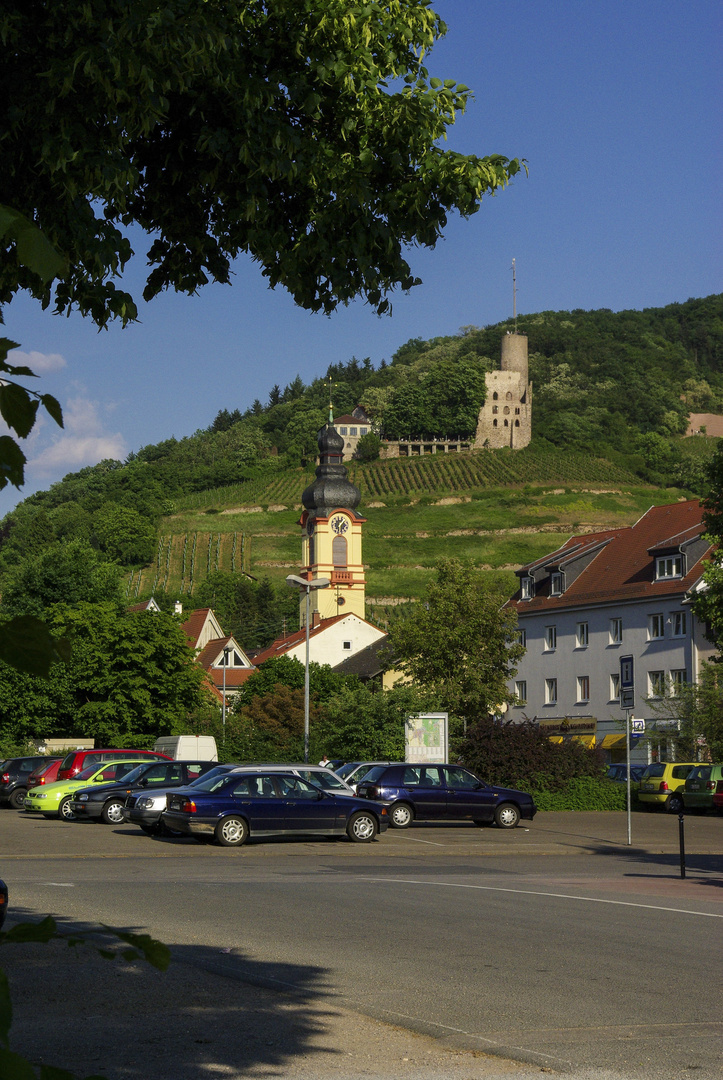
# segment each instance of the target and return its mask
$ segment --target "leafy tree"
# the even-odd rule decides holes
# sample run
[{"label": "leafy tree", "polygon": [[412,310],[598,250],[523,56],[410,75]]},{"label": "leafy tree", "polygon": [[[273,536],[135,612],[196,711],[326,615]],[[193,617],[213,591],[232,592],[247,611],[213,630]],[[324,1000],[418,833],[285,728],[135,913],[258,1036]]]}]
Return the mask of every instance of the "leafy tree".
[{"label": "leafy tree", "polygon": [[379,459],[381,446],[381,441],[378,435],[373,432],[369,432],[359,438],[354,456],[361,462],[371,462]]},{"label": "leafy tree", "polygon": [[173,732],[187,716],[202,708],[206,696],[204,671],[194,661],[178,619],[166,613],[129,612],[118,604],[81,602],[71,606],[59,603],[45,613],[53,637],[69,640],[72,648],[68,664],[53,664],[47,679],[27,677],[0,663],[0,736],[12,735],[17,741],[45,735],[87,737],[90,733],[103,745],[127,745],[136,741],[152,742],[155,737]]},{"label": "leafy tree", "polygon": [[253,581],[240,574],[215,571],[197,585],[195,600],[201,606],[207,605],[213,608],[222,624],[238,641],[244,649],[261,648],[277,635],[285,619],[294,620],[298,618],[298,600],[287,588],[275,590],[265,578],[260,582]]},{"label": "leafy tree", "polygon": [[310,744],[313,757],[318,760],[323,752],[331,757],[349,760],[404,760],[405,722],[408,717],[431,709],[434,700],[412,685],[398,685],[385,692],[375,686],[363,684],[357,687],[345,687],[324,704],[322,715],[316,724],[310,726]]},{"label": "leafy tree", "polygon": [[[411,243],[435,246],[451,210],[474,214],[484,194],[505,186],[521,165],[497,154],[483,159],[436,146],[467,102],[470,90],[450,79],[430,78],[421,58],[447,29],[425,0],[406,0],[392,5],[348,4],[347,0],[275,0],[259,5],[246,0],[126,4],[125,0],[70,0],[62,6],[7,0],[0,18],[4,85],[1,126],[5,134],[0,200],[39,224],[68,266],[55,292],[56,311],[77,307],[101,325],[114,316],[126,321],[137,316],[133,297],[112,283],[133,254],[125,227],[135,223],[154,237],[147,257],[152,268],[143,294],[148,299],[167,287],[190,293],[209,280],[229,281],[230,261],[243,251],[253,255],[272,286],[283,284],[303,308],[327,312],[361,294],[380,312],[391,289],[416,284],[403,253]],[[47,304],[50,290],[36,274],[17,266],[15,236],[6,234],[0,269],[0,296],[26,289]]]},{"label": "leafy tree", "polygon": [[150,562],[154,555],[156,544],[156,530],[153,524],[134,509],[111,502],[106,502],[95,514],[93,518],[94,534],[100,547],[109,558],[125,566],[142,565]]},{"label": "leafy tree", "polygon": [[[287,656],[281,656],[268,660],[257,668],[253,675],[244,683],[234,701],[234,712],[241,712],[252,703],[255,698],[272,694],[279,686],[286,689],[303,690],[305,683],[305,667],[298,659]],[[312,661],[309,666],[309,676],[310,698],[319,703],[325,703],[332,697],[346,691],[355,692],[361,685],[357,677],[335,673],[329,665],[320,665]]]},{"label": "leafy tree", "polygon": [[[657,702],[651,702],[652,710],[662,717],[679,721],[677,740],[681,760],[695,760],[703,742],[714,762],[723,760],[723,672],[719,662],[708,662],[701,665],[698,682],[677,687]],[[664,738],[670,738],[667,730]]]},{"label": "leafy tree", "polygon": [[437,580],[429,585],[424,600],[413,605],[409,615],[395,623],[390,630],[390,643],[395,667],[400,668],[418,686],[435,695],[438,707],[468,722],[495,711],[500,704],[514,700],[506,685],[515,672],[515,663],[524,653],[523,647],[512,640],[516,617],[513,609],[501,607],[503,598],[491,591],[480,574],[455,559],[444,559],[437,564]]},{"label": "leafy tree", "polygon": [[117,566],[102,559],[86,540],[78,539],[52,545],[36,556],[23,561],[8,576],[4,585],[0,610],[5,618],[15,615],[28,615],[41,616],[49,608],[58,603],[72,604],[81,602],[100,603],[120,599],[120,574]]},{"label": "leafy tree", "polygon": [[[227,719],[227,731],[224,755],[231,760],[252,761],[299,761],[303,759],[304,731],[304,690],[277,684],[272,691],[254,696],[241,708],[235,708],[232,717]],[[310,726],[315,725],[318,718],[318,707],[310,702]]]}]

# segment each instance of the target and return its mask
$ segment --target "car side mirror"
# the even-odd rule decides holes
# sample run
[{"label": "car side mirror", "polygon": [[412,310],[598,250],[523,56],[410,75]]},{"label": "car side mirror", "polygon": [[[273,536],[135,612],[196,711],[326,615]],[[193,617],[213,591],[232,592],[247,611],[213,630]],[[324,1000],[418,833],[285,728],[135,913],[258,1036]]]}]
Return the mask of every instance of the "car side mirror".
[{"label": "car side mirror", "polygon": [[486,783],[479,781],[475,786],[475,790],[480,790],[486,787]]},{"label": "car side mirror", "polygon": [[317,802],[325,797],[325,792],[320,790],[317,795]]},{"label": "car side mirror", "polygon": [[148,784],[148,780],[145,778],[140,778],[138,782],[138,786],[142,787],[146,787]]}]

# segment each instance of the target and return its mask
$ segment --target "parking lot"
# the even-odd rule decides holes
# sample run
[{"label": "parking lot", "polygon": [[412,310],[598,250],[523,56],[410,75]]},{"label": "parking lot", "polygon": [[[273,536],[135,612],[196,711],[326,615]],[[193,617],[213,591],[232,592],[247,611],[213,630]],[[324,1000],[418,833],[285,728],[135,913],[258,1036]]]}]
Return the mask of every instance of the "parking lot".
[{"label": "parking lot", "polygon": [[[4,810],[0,812],[0,829],[3,857],[71,857],[178,856],[192,858],[211,853],[219,857],[253,859],[272,855],[302,856],[311,851],[340,858],[352,855],[359,857],[421,858],[427,855],[477,856],[586,854],[628,848],[626,813],[588,813],[538,812],[533,822],[522,823],[511,831],[465,823],[415,823],[409,830],[389,830],[371,845],[352,844],[344,840],[323,839],[305,840],[280,838],[249,843],[242,848],[229,850],[187,839],[151,839],[135,826],[120,826],[48,820],[20,811]],[[658,812],[632,814],[632,851],[672,854],[679,852],[679,817]],[[685,852],[711,855],[720,853],[723,845],[723,815],[685,815],[684,822]]]}]

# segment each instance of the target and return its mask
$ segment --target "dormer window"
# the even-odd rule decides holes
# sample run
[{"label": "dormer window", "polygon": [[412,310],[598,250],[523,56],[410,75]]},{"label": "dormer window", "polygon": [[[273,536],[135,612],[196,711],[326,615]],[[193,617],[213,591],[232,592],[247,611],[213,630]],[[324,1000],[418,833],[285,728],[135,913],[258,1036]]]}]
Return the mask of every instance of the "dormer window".
[{"label": "dormer window", "polygon": [[656,559],[656,579],[658,580],[682,577],[683,569],[683,560],[682,555],[674,555]]},{"label": "dormer window", "polygon": [[560,572],[554,572],[551,574],[550,595],[560,595],[563,591],[563,574]]},{"label": "dormer window", "polygon": [[523,576],[521,579],[521,599],[525,600],[534,598],[534,579],[530,576]]}]

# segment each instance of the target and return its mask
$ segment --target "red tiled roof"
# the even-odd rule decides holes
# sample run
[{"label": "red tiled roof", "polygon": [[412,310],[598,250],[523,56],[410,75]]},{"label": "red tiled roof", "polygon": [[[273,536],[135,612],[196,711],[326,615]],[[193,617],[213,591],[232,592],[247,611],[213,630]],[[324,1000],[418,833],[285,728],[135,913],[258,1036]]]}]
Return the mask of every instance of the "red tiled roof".
[{"label": "red tiled roof", "polygon": [[207,617],[211,609],[207,607],[193,611],[187,620],[181,625],[184,632],[194,646],[197,642],[204,625]]},{"label": "red tiled roof", "polygon": [[521,614],[630,599],[676,595],[687,592],[698,580],[702,572],[702,560],[710,555],[710,545],[688,570],[684,578],[654,580],[655,560],[653,553],[656,549],[678,545],[703,534],[702,510],[697,499],[684,502],[651,508],[632,527],[573,537],[557,551],[522,568],[522,572],[565,561],[565,552],[579,554],[601,545],[588,564],[562,595],[549,596],[549,580],[537,583],[541,593],[530,600],[521,600],[519,590],[508,603]]},{"label": "red tiled roof", "polygon": [[[305,628],[293,633],[278,638],[268,647],[257,654],[254,658],[254,664],[258,666],[272,657],[282,655],[305,641]],[[309,635],[311,639],[341,620],[347,617],[348,613],[344,613],[321,621],[319,624],[310,628]]]},{"label": "red tiled roof", "polygon": [[[226,677],[225,684],[227,691],[236,689],[247,681],[256,671],[256,667],[246,668],[236,668],[230,667],[226,669]],[[215,688],[222,691],[224,685],[223,668],[210,668],[207,673]]]},{"label": "red tiled roof", "polygon": [[196,657],[196,661],[203,667],[208,669],[225,646],[232,640],[232,635],[221,638],[211,639]]}]

